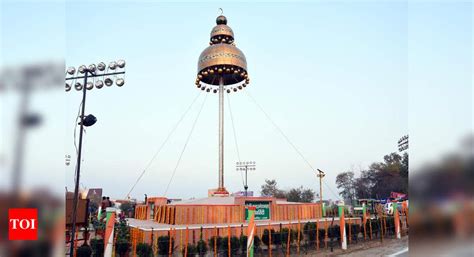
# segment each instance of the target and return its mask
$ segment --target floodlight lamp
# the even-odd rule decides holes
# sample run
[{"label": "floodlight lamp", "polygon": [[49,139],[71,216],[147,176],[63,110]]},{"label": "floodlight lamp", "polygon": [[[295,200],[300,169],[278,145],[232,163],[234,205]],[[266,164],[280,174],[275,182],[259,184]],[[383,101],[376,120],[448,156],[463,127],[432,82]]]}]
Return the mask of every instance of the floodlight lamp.
[{"label": "floodlight lamp", "polygon": [[96,68],[96,65],[95,64],[91,64],[90,66],[89,64],[89,71],[94,72],[95,72]]},{"label": "floodlight lamp", "polygon": [[78,69],[81,74],[84,74],[85,73],[87,68],[86,67],[85,65],[81,65],[81,67],[80,65]]},{"label": "floodlight lamp", "polygon": [[97,89],[101,89],[104,85],[104,82],[101,80],[97,80],[96,83],[96,85],[95,85]]},{"label": "floodlight lamp", "polygon": [[114,70],[116,69],[117,65],[118,64],[114,61],[112,62],[110,62],[109,65],[109,69]]},{"label": "floodlight lamp", "polygon": [[97,66],[97,69],[100,71],[104,71],[106,68],[106,64],[104,62],[100,62]]},{"label": "floodlight lamp", "polygon": [[104,80],[106,86],[112,86],[113,84],[113,83],[112,79],[108,78],[106,78],[105,81]]},{"label": "floodlight lamp", "polygon": [[70,67],[67,69],[67,73],[70,75],[74,75],[76,71],[75,67]]},{"label": "floodlight lamp", "polygon": [[122,60],[118,60],[117,62],[117,66],[120,68],[124,68],[125,66],[125,61],[121,59]]},{"label": "floodlight lamp", "polygon": [[75,85],[75,89],[79,91],[82,90],[82,84],[80,82],[76,82]]},{"label": "floodlight lamp", "polygon": [[94,86],[95,85],[91,82],[87,82],[86,87],[87,90],[92,90]]},{"label": "floodlight lamp", "polygon": [[124,83],[125,83],[123,78],[118,78],[116,81],[116,85],[120,87],[124,85]]}]

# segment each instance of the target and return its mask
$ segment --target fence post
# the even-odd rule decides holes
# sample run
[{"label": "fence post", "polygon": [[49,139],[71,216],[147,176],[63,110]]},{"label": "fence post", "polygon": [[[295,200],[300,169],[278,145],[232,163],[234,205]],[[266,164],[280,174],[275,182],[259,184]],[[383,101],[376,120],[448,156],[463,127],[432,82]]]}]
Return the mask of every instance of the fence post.
[{"label": "fence post", "polygon": [[230,225],[228,225],[228,234],[227,232],[228,236],[228,257],[231,257],[231,236]]},{"label": "fence post", "polygon": [[370,234],[369,235],[369,239],[372,240],[373,233],[372,230],[372,221],[371,223],[372,219],[370,217],[369,222],[369,230]]},{"label": "fence post", "polygon": [[380,226],[379,230],[381,242],[383,243],[383,220],[382,222],[383,217],[381,217],[379,218],[380,222]]},{"label": "fence post", "polygon": [[269,246],[268,244],[269,256],[271,257],[272,255],[272,247],[271,249],[272,243],[272,238],[271,231],[271,227],[270,222],[268,226],[269,236]]},{"label": "fence post", "polygon": [[320,221],[316,220],[316,250],[319,250],[319,222]]},{"label": "fence post", "polygon": [[173,229],[171,228],[170,228],[169,235],[169,256],[171,256],[172,252],[172,238],[173,234],[172,236]]},{"label": "fence post", "polygon": [[351,244],[351,228],[352,222],[351,224],[351,219],[352,218],[348,217],[348,228],[349,244]]},{"label": "fence post", "polygon": [[290,244],[291,230],[291,226],[288,227],[287,243],[287,256],[290,256]]},{"label": "fence post", "polygon": [[189,233],[188,226],[186,226],[185,237],[185,251],[184,256],[187,257],[188,247],[188,241]]},{"label": "fence post", "polygon": [[[301,224],[299,219],[298,219],[297,236],[297,253],[299,256],[300,252],[300,238]],[[291,235],[291,232],[290,233]]]},{"label": "fence post", "polygon": [[327,220],[325,220],[325,243],[324,241],[325,245],[326,250],[328,247],[328,227]]},{"label": "fence post", "polygon": [[179,247],[179,251],[182,252],[183,250],[183,233],[182,235],[183,230],[181,228],[180,233],[180,238],[179,242],[180,240]]},{"label": "fence post", "polygon": [[217,228],[215,225],[214,230],[215,230],[214,245],[214,256],[217,257],[217,241],[218,235]]},{"label": "fence post", "polygon": [[139,228],[135,229],[133,244],[133,257],[136,257],[136,249],[137,243],[138,231],[139,233],[138,229]]},{"label": "fence post", "polygon": [[76,257],[77,246],[78,236],[78,230],[77,232],[76,230],[75,235],[73,235],[73,237],[74,243],[69,244],[74,247],[73,251],[74,253],[74,257]]}]

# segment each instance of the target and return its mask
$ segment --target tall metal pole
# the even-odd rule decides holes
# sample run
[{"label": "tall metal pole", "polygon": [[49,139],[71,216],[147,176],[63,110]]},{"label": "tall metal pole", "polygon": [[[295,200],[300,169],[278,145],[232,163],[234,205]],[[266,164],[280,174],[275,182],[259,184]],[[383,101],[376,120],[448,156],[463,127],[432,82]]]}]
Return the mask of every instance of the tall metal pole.
[{"label": "tall metal pole", "polygon": [[322,189],[322,176],[319,176],[320,184],[320,203],[322,209],[323,200]]},{"label": "tall metal pole", "polygon": [[21,95],[19,110],[18,128],[16,137],[15,150],[14,160],[12,168],[12,191],[15,198],[20,191],[22,174],[23,164],[24,149],[26,132],[26,128],[25,119],[27,112],[31,90],[30,81],[27,81],[24,85],[23,91]]},{"label": "tall metal pole", "polygon": [[224,81],[223,76],[220,76],[219,79],[219,182],[218,191],[224,191]]},{"label": "tall metal pole", "polygon": [[321,211],[321,215],[322,217],[324,213],[323,210],[323,202],[322,185],[322,180],[325,175],[325,174],[322,170],[318,169],[317,169],[319,173],[316,175],[319,177],[320,187],[320,205]]},{"label": "tall metal pole", "polygon": [[70,257],[74,256],[74,244],[76,228],[76,224],[77,208],[80,178],[81,156],[82,150],[83,128],[83,123],[85,113],[86,93],[87,79],[89,71],[87,69],[85,72],[83,88],[83,95],[82,102],[80,130],[79,139],[79,143],[77,159],[77,167],[75,177],[75,186],[73,202],[72,225],[71,235],[70,252]]},{"label": "tall metal pole", "polygon": [[248,187],[247,176],[248,166],[245,166],[245,187],[244,185],[245,193],[246,198],[248,196],[247,189],[248,191]]}]

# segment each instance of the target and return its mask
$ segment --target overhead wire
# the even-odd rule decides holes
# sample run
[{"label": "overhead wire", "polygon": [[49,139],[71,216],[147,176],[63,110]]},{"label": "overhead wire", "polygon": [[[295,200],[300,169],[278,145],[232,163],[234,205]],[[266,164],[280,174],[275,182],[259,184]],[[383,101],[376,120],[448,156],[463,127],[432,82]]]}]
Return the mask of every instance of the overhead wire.
[{"label": "overhead wire", "polygon": [[[249,90],[245,90],[245,92],[254,103],[262,112],[266,117],[279,132],[285,139],[287,142],[296,152],[302,159],[311,169],[312,170],[316,172],[316,170],[300,151],[291,141],[282,130],[271,118],[268,114],[262,107],[248,91]],[[336,198],[340,199],[338,195],[334,193],[332,189],[328,186],[326,182],[323,180],[326,186],[330,191]]]},{"label": "overhead wire", "polygon": [[202,111],[205,103],[207,99],[208,94],[207,93],[202,103],[199,111],[193,123],[190,131],[184,145],[177,162],[172,173],[172,175],[168,183],[163,195],[166,196],[173,179],[181,161],[183,155],[185,151],[191,137],[196,125]]},{"label": "overhead wire", "polygon": [[151,165],[155,159],[169,140],[171,136],[175,131],[183,120],[194,104],[201,94],[198,92],[194,99],[193,99],[191,103],[175,124],[165,139],[155,153],[151,159],[140,174],[128,193],[127,194],[126,198],[128,198],[145,173]]}]

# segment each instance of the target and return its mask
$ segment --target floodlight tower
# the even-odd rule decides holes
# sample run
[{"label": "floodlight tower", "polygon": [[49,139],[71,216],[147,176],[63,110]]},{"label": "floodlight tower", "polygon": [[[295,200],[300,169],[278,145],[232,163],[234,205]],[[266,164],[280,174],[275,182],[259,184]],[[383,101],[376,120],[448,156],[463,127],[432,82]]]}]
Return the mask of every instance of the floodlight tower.
[{"label": "floodlight tower", "polygon": [[219,124],[218,128],[219,134],[219,150],[218,187],[215,194],[220,195],[229,195],[224,185],[224,92],[229,93],[244,89],[249,83],[249,78],[247,72],[247,65],[245,56],[242,51],[235,46],[234,39],[234,34],[231,28],[227,24],[227,18],[221,14],[216,20],[216,26],[211,30],[209,46],[201,53],[198,62],[197,76],[195,84],[203,91],[217,93],[219,94]]}]

